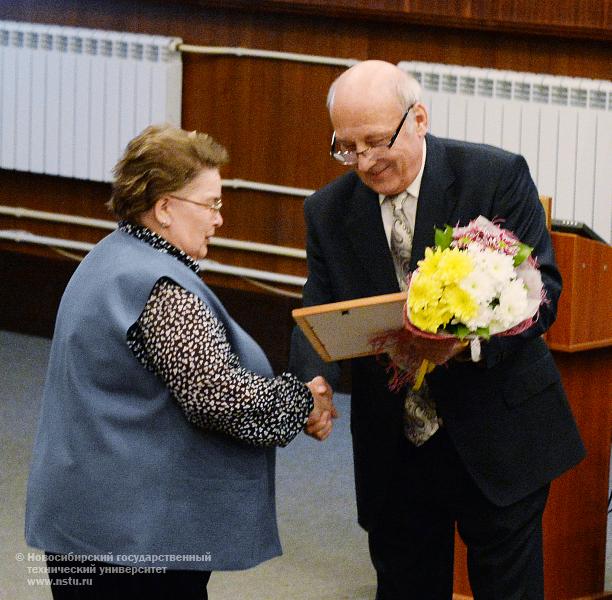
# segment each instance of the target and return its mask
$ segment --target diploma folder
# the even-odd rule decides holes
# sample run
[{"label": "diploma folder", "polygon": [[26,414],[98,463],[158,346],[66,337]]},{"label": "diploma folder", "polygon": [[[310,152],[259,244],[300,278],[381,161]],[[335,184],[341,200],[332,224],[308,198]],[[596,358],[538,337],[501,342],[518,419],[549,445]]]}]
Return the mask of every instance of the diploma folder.
[{"label": "diploma folder", "polygon": [[296,309],[292,311],[292,316],[318,354],[328,362],[376,354],[371,343],[372,338],[385,331],[403,328],[403,308],[407,298],[406,292],[388,294]]}]

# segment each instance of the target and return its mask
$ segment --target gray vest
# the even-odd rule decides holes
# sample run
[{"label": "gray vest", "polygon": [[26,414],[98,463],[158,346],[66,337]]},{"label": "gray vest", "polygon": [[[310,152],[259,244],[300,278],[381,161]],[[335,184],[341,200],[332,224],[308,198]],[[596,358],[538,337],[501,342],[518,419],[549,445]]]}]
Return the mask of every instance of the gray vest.
[{"label": "gray vest", "polygon": [[64,293],[57,316],[27,492],[26,539],[29,545],[52,552],[92,555],[105,562],[195,570],[229,570],[249,568],[281,553],[276,523],[274,479],[275,449],[257,448],[190,425],[160,378],[142,367],[126,344],[126,332],[138,319],[157,280],[165,275],[203,300],[225,326],[230,344],[245,368],[269,378],[273,372],[262,350],[235,322],[200,277],[176,259],[119,230],[103,239],[77,268]]}]

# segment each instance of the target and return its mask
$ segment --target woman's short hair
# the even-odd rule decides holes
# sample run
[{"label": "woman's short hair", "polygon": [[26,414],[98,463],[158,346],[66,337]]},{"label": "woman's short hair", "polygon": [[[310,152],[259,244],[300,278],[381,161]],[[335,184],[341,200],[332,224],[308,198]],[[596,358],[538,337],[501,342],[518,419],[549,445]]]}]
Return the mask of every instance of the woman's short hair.
[{"label": "woman's short hair", "polygon": [[189,183],[205,168],[218,168],[228,161],[228,154],[225,148],[208,135],[194,131],[189,132],[170,125],[151,125],[129,142],[123,155],[113,169],[114,178],[111,197],[107,204],[108,208],[114,212],[119,219],[130,220],[151,208],[158,199],[180,189]]}]

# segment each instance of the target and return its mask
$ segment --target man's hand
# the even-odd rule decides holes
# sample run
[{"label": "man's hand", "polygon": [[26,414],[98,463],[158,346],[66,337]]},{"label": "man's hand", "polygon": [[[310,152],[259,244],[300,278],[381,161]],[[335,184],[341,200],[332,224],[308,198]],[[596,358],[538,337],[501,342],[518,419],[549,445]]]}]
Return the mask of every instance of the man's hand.
[{"label": "man's hand", "polygon": [[310,415],[306,424],[305,431],[308,435],[320,441],[322,441],[328,437],[332,430],[333,426],[332,420],[339,416],[332,400],[333,396],[333,390],[327,381],[321,376],[317,376],[306,384],[313,396],[314,400],[314,408]]},{"label": "man's hand", "polygon": [[461,341],[455,338],[450,338],[443,340],[435,340],[414,336],[411,341],[411,343],[417,355],[428,360],[436,365],[440,365],[445,363],[452,358],[464,352],[469,345],[468,341]]},{"label": "man's hand", "polygon": [[432,363],[439,365],[446,363],[450,359],[463,354],[469,347],[469,342],[466,340],[462,341],[453,336],[437,336],[419,331],[409,320],[405,319],[405,327],[398,338],[397,347],[390,353],[393,359],[398,357],[418,362],[425,359]]}]

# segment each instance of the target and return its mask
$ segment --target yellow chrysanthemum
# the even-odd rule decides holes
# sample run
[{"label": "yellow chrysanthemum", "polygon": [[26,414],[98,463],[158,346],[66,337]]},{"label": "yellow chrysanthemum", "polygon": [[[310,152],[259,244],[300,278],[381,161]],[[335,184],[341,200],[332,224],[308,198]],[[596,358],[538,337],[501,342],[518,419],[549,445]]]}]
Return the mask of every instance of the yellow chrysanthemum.
[{"label": "yellow chrysanthemum", "polygon": [[411,311],[410,318],[413,324],[420,329],[428,332],[435,333],[441,328],[447,325],[451,320],[453,315],[446,303],[440,302],[419,311]]},{"label": "yellow chrysanthemum", "polygon": [[455,318],[459,321],[464,323],[476,316],[478,309],[478,304],[471,294],[457,285],[451,285],[445,288],[443,298],[450,308],[451,307]]},{"label": "yellow chrysanthemum", "polygon": [[469,293],[459,287],[458,283],[472,271],[474,267],[471,257],[455,248],[449,248],[442,250],[438,248],[434,250],[427,248],[425,252],[425,258],[418,263],[419,269],[412,278],[408,298],[408,307],[410,319],[419,329],[429,332],[435,333],[450,323],[453,318],[464,321],[475,316],[478,308],[475,300]]},{"label": "yellow chrysanthemum", "polygon": [[473,271],[474,267],[472,259],[467,253],[463,252],[456,248],[442,250],[436,275],[439,280],[445,285],[456,283],[460,281]]},{"label": "yellow chrysanthemum", "polygon": [[425,249],[425,257],[416,264],[418,264],[419,272],[426,276],[435,275],[436,271],[437,271],[441,256],[441,250],[436,248],[437,249],[433,250],[429,247]]},{"label": "yellow chrysanthemum", "polygon": [[419,272],[417,272],[412,279],[408,296],[408,306],[412,309],[416,311],[422,310],[429,305],[433,305],[438,302],[442,294],[442,288],[439,283],[435,278],[429,277]]}]

